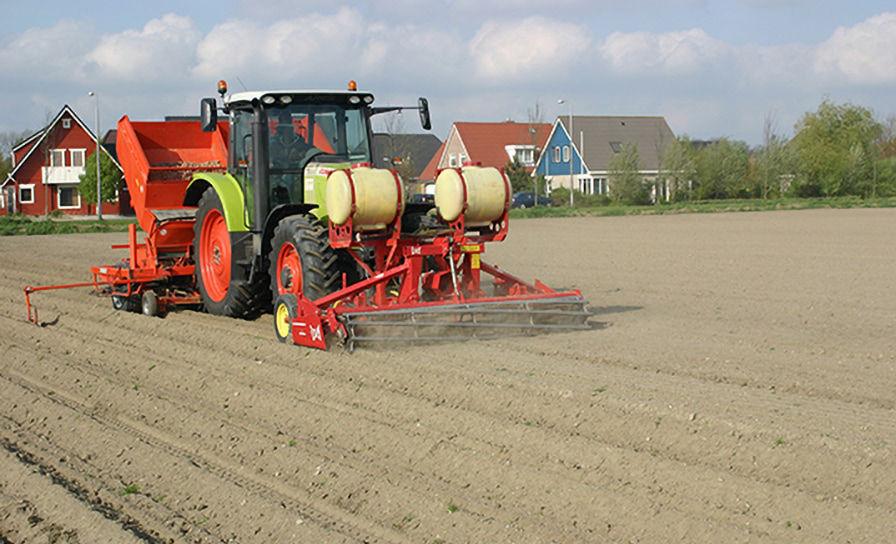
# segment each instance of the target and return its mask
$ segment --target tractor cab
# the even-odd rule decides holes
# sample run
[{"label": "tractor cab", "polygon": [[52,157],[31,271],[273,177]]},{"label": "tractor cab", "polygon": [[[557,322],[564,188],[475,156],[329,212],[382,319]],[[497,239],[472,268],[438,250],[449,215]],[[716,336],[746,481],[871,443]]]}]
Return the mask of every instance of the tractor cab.
[{"label": "tractor cab", "polygon": [[[353,81],[347,90],[308,90],[252,91],[227,94],[226,84],[220,81],[219,88],[225,113],[229,119],[228,171],[240,184],[246,208],[253,211],[248,219],[253,230],[260,229],[271,211],[279,207],[292,205],[313,206],[311,213],[322,220],[327,214],[324,195],[326,178],[334,169],[372,162],[372,140],[371,117],[377,114],[402,109],[398,107],[373,108],[374,95],[358,91]],[[209,98],[202,101],[202,130],[212,131],[217,129],[217,100]],[[424,128],[429,128],[428,104],[421,98],[418,107]]]}]

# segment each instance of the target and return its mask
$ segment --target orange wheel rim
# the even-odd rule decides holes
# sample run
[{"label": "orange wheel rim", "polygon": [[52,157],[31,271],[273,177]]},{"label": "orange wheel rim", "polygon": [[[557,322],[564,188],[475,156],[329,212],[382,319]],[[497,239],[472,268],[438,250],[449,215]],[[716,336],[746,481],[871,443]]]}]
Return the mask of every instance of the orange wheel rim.
[{"label": "orange wheel rim", "polygon": [[284,243],[279,250],[277,260],[277,287],[279,295],[288,293],[299,295],[302,293],[302,270],[300,258],[297,250],[292,243]]},{"label": "orange wheel rim", "polygon": [[231,255],[230,238],[225,219],[220,211],[215,209],[208,212],[204,218],[200,234],[200,253],[199,257],[203,284],[207,294],[213,301],[220,302],[226,297],[231,277]]}]

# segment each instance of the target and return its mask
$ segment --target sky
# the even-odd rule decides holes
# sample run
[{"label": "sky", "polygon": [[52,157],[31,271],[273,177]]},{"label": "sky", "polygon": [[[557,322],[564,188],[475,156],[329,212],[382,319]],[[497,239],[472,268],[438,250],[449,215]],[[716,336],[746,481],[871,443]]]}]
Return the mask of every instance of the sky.
[{"label": "sky", "polygon": [[[412,105],[418,96],[429,97],[435,134],[444,139],[453,121],[525,121],[537,102],[548,122],[572,109],[576,115],[663,115],[677,134],[699,139],[730,137],[760,144],[766,118],[772,119],[778,133],[789,136],[800,117],[826,99],[869,106],[881,120],[896,113],[896,1],[711,0],[370,0],[362,3],[333,0],[247,0],[120,2],[46,0],[35,4],[0,0],[0,131],[37,129],[67,102],[93,127],[95,103],[87,91],[98,91],[103,132],[125,114],[134,119],[159,119],[166,115],[196,115],[200,98],[214,95],[216,80],[227,79],[231,89],[342,88],[351,78],[376,95],[376,105]],[[404,130],[421,131],[414,116],[406,115]]]}]

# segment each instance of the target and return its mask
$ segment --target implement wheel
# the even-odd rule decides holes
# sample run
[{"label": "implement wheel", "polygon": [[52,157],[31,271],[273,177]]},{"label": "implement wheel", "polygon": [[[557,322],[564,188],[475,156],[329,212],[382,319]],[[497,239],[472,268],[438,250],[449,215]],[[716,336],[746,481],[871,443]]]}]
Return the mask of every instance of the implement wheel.
[{"label": "implement wheel", "polygon": [[303,296],[311,301],[333,292],[341,287],[341,269],[337,253],[329,246],[328,231],[324,226],[313,218],[303,215],[297,215],[282,219],[275,229],[271,244],[270,263],[270,271],[272,296],[275,301],[283,295]]},{"label": "implement wheel", "polygon": [[141,300],[141,308],[143,314],[149,317],[155,317],[159,315],[159,303],[157,294],[153,290],[148,290],[143,293]]},{"label": "implement wheel", "polygon": [[284,294],[278,298],[274,305],[274,328],[276,337],[280,342],[287,343],[292,343],[292,323],[297,315],[297,296],[290,294]]},{"label": "implement wheel", "polygon": [[[113,308],[118,311],[137,312],[140,310],[140,297],[136,295],[126,296],[126,294],[122,294],[120,295],[112,295],[111,298]],[[116,292],[122,292],[126,293],[126,287],[124,288],[116,288]]]},{"label": "implement wheel", "polygon": [[194,252],[196,281],[204,307],[211,314],[253,319],[259,315],[268,301],[267,278],[261,273],[253,284],[245,280],[234,280],[232,274],[234,265],[230,237],[220,199],[213,188],[209,188],[203,194],[199,202],[194,229]]}]

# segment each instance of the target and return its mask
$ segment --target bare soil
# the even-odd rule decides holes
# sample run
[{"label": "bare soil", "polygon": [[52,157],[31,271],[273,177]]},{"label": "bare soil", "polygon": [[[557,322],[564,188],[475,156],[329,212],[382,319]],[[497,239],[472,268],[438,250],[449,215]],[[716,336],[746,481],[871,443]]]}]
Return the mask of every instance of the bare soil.
[{"label": "bare soil", "polygon": [[486,258],[517,274],[585,292],[597,314],[593,331],[493,341],[341,352],[316,352],[275,342],[270,315],[249,323],[185,311],[161,319],[114,311],[109,301],[76,290],[34,295],[44,320],[59,320],[43,329],[24,323],[22,285],[82,280],[88,266],[120,257],[108,245],[123,242],[123,234],[0,238],[0,537],[11,542],[812,542],[888,542],[896,535],[896,257],[893,241],[896,209],[862,209],[704,215],[555,219],[514,221],[508,241],[490,246]]}]

